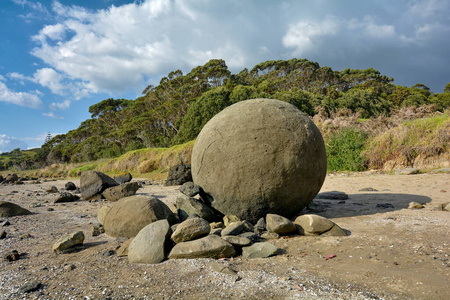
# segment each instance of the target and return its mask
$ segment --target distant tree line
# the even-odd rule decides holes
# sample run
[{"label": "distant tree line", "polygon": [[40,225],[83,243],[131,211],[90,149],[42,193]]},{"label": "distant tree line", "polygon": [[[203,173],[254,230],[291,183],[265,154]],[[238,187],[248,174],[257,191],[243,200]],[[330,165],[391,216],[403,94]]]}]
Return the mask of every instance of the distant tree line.
[{"label": "distant tree line", "polygon": [[46,164],[70,162],[74,163],[118,156],[128,151],[148,147],[165,147],[186,142],[194,139],[208,120],[227,106],[240,101],[256,98],[273,98],[291,103],[312,117],[319,111],[329,115],[343,108],[360,113],[362,118],[373,118],[383,115],[389,116],[391,110],[403,107],[427,105],[434,104],[437,110],[442,111],[450,106],[450,83],[446,85],[443,93],[431,93],[428,87],[420,83],[410,87],[399,86],[392,83],[394,78],[381,75],[379,71],[369,68],[364,70],[348,69],[337,71],[306,59],[299,59],[268,61],[255,65],[252,70],[245,69],[236,74],[231,74],[224,60],[214,58],[204,65],[196,67],[186,74],[179,70],[171,72],[160,80],[159,85],[146,87],[142,96],[134,100],[118,99],[109,98],[89,107],[91,118],[81,123],[79,127],[66,133],[52,137],[38,150],[31,165],[37,166]]}]

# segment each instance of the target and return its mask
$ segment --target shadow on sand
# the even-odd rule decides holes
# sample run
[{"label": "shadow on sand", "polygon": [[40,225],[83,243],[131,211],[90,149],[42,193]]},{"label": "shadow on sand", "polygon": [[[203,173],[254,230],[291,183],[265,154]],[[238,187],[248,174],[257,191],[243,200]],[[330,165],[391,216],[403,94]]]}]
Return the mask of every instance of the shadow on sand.
[{"label": "shadow on sand", "polygon": [[336,199],[314,199],[307,209],[302,210],[300,214],[305,214],[309,213],[318,214],[324,217],[329,218],[351,217],[355,216],[370,215],[379,213],[395,211],[408,208],[409,203],[414,202],[422,204],[430,203],[432,199],[428,197],[419,195],[378,192],[374,192],[372,193],[350,194],[346,200]]}]

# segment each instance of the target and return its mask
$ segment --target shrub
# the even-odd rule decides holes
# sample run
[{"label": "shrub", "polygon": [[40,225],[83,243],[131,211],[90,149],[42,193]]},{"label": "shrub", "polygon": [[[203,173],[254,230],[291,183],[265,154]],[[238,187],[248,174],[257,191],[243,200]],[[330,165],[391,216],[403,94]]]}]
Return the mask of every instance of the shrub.
[{"label": "shrub", "polygon": [[326,141],[326,146],[328,162],[328,170],[347,171],[361,171],[366,169],[365,161],[362,157],[361,154],[363,150],[365,142],[367,139],[367,135],[363,130],[348,127],[344,128],[340,128],[329,135]]}]

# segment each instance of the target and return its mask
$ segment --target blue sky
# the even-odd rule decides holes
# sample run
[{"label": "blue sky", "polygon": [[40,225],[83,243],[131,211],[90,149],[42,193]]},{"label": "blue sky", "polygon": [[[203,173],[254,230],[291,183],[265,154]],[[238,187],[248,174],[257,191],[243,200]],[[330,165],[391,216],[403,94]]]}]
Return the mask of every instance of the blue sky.
[{"label": "blue sky", "polygon": [[450,80],[450,0],[375,0],[371,1],[351,0],[222,0],[143,0],[137,1],[115,0],[0,0],[0,152],[38,147],[43,143],[46,135],[64,133],[79,126],[81,122],[90,117],[88,110],[89,106],[107,98],[136,99],[148,84],[157,84],[161,77],[176,69],[186,72],[214,58],[224,59],[233,73],[267,60],[305,58],[334,69],[353,68],[363,69],[372,67],[395,79],[394,84],[409,86],[419,83],[427,85],[433,92],[440,93]]}]

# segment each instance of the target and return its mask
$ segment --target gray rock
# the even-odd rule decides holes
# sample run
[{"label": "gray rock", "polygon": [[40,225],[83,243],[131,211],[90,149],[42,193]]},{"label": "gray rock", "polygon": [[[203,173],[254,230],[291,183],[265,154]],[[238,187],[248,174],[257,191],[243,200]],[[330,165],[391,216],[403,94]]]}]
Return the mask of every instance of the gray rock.
[{"label": "gray rock", "polygon": [[179,190],[185,195],[189,197],[193,197],[200,193],[200,186],[197,185],[192,182],[185,182],[180,188]]},{"label": "gray rock", "polygon": [[185,220],[190,216],[195,214],[204,219],[209,221],[213,221],[215,217],[215,214],[211,207],[208,206],[202,202],[194,198],[185,195],[181,195],[177,197],[176,206],[178,210],[178,215],[181,220]]},{"label": "gray rock", "polygon": [[270,99],[252,99],[234,104],[226,108],[212,118],[203,128],[197,138],[192,153],[192,173],[194,181],[213,199],[211,206],[224,214],[232,214],[253,223],[268,213],[273,213],[291,217],[309,204],[322,186],[326,173],[326,156],[324,143],[320,132],[308,116],[289,103]]},{"label": "gray rock", "polygon": [[187,182],[192,182],[191,165],[189,164],[180,164],[173,167],[169,170],[169,172],[165,185],[168,186],[181,185]]},{"label": "gray rock", "polygon": [[274,232],[266,231],[261,234],[261,238],[264,239],[268,240],[275,239],[279,239],[280,237],[280,235]]},{"label": "gray rock", "polygon": [[278,250],[277,247],[272,244],[268,242],[259,242],[261,243],[256,243],[248,247],[243,247],[242,250],[242,256],[245,258],[264,258],[276,255]]},{"label": "gray rock", "polygon": [[408,206],[408,209],[421,209],[425,207],[421,204],[416,202],[410,202]]},{"label": "gray rock", "polygon": [[68,234],[63,236],[53,245],[52,250],[57,253],[59,253],[63,252],[68,249],[78,245],[82,245],[84,241],[85,237],[83,232],[82,231],[78,231],[71,234]]},{"label": "gray rock", "polygon": [[257,222],[255,226],[255,232],[260,233],[266,230],[266,223],[265,218],[260,218]]},{"label": "gray rock", "polygon": [[223,222],[225,226],[226,227],[230,225],[231,223],[240,221],[242,220],[238,217],[234,215],[233,215],[228,214],[223,217]]},{"label": "gray rock", "polygon": [[331,229],[335,224],[335,223],[319,215],[308,214],[300,216],[295,219],[294,223],[300,226],[303,231],[304,235],[319,235]]},{"label": "gray rock", "polygon": [[96,196],[98,197],[104,190],[110,187],[116,186],[119,184],[115,180],[103,173],[96,171],[86,171],[81,173],[80,179],[80,183],[81,197],[85,200],[90,200]]},{"label": "gray rock", "polygon": [[30,215],[31,213],[30,211],[16,204],[10,202],[4,201],[0,201],[0,217],[9,217],[25,215]]},{"label": "gray rock", "polygon": [[358,191],[378,191],[378,190],[371,187],[365,187],[367,188],[362,188]]},{"label": "gray rock", "polygon": [[251,240],[245,237],[239,236],[233,236],[229,235],[227,236],[222,236],[222,240],[223,239],[233,245],[239,246],[241,247],[250,245],[252,243]]},{"label": "gray rock", "polygon": [[19,289],[19,293],[29,293],[37,291],[43,287],[42,283],[41,283],[38,281],[32,281],[22,285]]},{"label": "gray rock", "polygon": [[446,211],[450,211],[450,202],[448,203],[447,203],[442,206],[442,210]]},{"label": "gray rock", "polygon": [[54,203],[61,203],[68,202],[72,202],[80,200],[80,197],[76,195],[72,194],[68,192],[63,192],[58,195],[58,196],[54,201]]},{"label": "gray rock", "polygon": [[170,226],[167,220],[159,220],[148,225],[141,230],[131,242],[128,248],[128,260],[132,263],[155,264],[164,260],[168,252],[170,240],[169,239],[171,232]]},{"label": "gray rock", "polygon": [[260,241],[260,237],[259,234],[252,232],[245,232],[240,234],[239,233],[238,237],[244,237],[248,239],[253,243],[259,242]]},{"label": "gray rock", "polygon": [[92,236],[98,236],[106,232],[105,231],[105,230],[102,224],[94,224],[92,227]]},{"label": "gray rock", "polygon": [[234,222],[232,223],[228,226],[223,229],[221,233],[222,236],[229,235],[238,235],[244,232],[253,232],[254,229],[252,225],[245,221],[237,221],[239,222]]},{"label": "gray rock", "polygon": [[172,240],[176,243],[178,243],[193,240],[205,236],[209,234],[211,229],[209,223],[205,219],[199,218],[191,218],[184,221],[177,226],[171,237]]},{"label": "gray rock", "polygon": [[19,180],[19,178],[17,174],[8,174],[4,179],[2,183],[4,182],[5,183],[11,183],[15,182]]},{"label": "gray rock", "polygon": [[287,234],[297,232],[297,229],[295,225],[288,219],[282,216],[274,214],[267,214],[266,217],[266,227],[268,231],[274,232],[278,234]]},{"label": "gray rock", "polygon": [[124,173],[114,177],[112,178],[119,184],[123,184],[131,181],[132,179],[132,175],[129,173]]},{"label": "gray rock", "polygon": [[334,226],[329,230],[319,235],[323,236],[347,236],[347,235],[346,231],[336,224],[334,224]]},{"label": "gray rock", "polygon": [[175,245],[171,251],[169,255],[169,259],[178,259],[201,258],[213,258],[217,259],[222,258],[228,258],[234,256],[236,253],[234,247],[229,243],[224,240],[220,237],[216,235],[210,235],[196,240],[180,243]]},{"label": "gray rock", "polygon": [[431,173],[450,173],[450,168],[440,168],[438,169],[432,170]]},{"label": "gray rock", "polygon": [[325,192],[317,194],[315,198],[318,199],[339,200],[345,200],[349,199],[348,195],[344,192],[336,191],[328,191],[330,192]]},{"label": "gray rock", "polygon": [[158,199],[154,197],[139,195],[133,195],[135,196],[125,197],[114,203],[110,210],[105,216],[103,225],[107,235],[115,237],[135,237],[141,229],[151,223],[160,220],[167,219],[171,225],[176,222],[176,218],[168,206]]},{"label": "gray rock", "polygon": [[421,171],[417,168],[406,168],[404,169],[397,169],[396,172],[397,175],[408,175],[419,174],[419,171]]},{"label": "gray rock", "polygon": [[102,194],[106,199],[113,202],[117,201],[122,198],[135,195],[137,190],[141,187],[139,183],[135,182],[127,182],[129,183],[120,184],[120,185],[108,188],[103,191]]},{"label": "gray rock", "polygon": [[76,190],[77,189],[75,184],[74,183],[69,181],[69,183],[68,181],[65,185],[65,190],[72,191]]},{"label": "gray rock", "polygon": [[58,190],[56,186],[52,186],[46,189],[47,194],[48,193],[58,193]]}]

